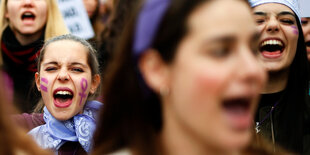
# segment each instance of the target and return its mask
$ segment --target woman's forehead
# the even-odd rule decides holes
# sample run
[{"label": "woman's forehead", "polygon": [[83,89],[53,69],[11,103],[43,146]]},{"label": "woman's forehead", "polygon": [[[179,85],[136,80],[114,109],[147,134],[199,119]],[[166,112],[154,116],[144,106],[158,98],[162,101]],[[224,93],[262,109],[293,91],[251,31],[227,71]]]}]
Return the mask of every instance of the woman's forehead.
[{"label": "woman's forehead", "polygon": [[51,58],[58,58],[65,57],[83,59],[87,59],[87,50],[85,47],[85,46],[78,42],[70,40],[61,40],[50,43],[46,46],[45,53],[44,55],[45,59],[50,57]]}]

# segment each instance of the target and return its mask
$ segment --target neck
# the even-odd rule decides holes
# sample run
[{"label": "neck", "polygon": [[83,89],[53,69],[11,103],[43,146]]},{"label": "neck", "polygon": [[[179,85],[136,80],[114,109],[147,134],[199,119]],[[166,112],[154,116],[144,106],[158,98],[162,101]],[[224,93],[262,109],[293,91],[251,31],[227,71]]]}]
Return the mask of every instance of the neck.
[{"label": "neck", "polygon": [[269,72],[268,75],[269,77],[265,89],[264,87],[264,91],[261,93],[266,94],[279,92],[285,89],[286,86],[288,81],[289,71],[288,69],[283,71],[277,72]]},{"label": "neck", "polygon": [[24,46],[32,43],[38,40],[41,36],[44,31],[42,30],[39,31],[35,33],[27,35],[23,34],[20,32],[14,29],[12,29],[13,32],[16,38],[20,44]]},{"label": "neck", "polygon": [[[240,152],[236,152],[225,150],[227,151],[225,151],[220,148],[216,148],[211,144],[210,146],[202,137],[202,136],[191,132],[192,129],[181,124],[182,121],[180,121],[176,120],[176,114],[174,114],[174,112],[167,110],[167,107],[163,107],[163,126],[162,130],[159,134],[159,141],[161,148],[162,155],[163,154],[171,154],[186,155],[190,154],[191,155],[212,154],[233,155],[240,154]],[[165,105],[172,105],[170,104],[162,104]]]}]

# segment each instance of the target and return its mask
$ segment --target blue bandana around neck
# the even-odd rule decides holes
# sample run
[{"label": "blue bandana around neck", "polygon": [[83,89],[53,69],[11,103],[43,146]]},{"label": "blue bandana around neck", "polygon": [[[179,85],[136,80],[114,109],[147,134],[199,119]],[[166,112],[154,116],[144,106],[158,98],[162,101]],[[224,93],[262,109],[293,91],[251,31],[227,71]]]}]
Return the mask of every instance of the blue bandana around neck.
[{"label": "blue bandana around neck", "polygon": [[78,141],[85,151],[89,153],[91,151],[93,134],[95,130],[96,126],[96,120],[97,114],[100,108],[103,104],[97,101],[88,101],[84,108],[83,114],[79,114],[75,116],[69,120],[65,121],[59,121],[52,116],[45,106],[44,109],[44,119],[46,124],[37,127],[31,130],[28,134],[33,136],[38,145],[45,149],[51,149],[57,151],[66,141],[76,142]]}]

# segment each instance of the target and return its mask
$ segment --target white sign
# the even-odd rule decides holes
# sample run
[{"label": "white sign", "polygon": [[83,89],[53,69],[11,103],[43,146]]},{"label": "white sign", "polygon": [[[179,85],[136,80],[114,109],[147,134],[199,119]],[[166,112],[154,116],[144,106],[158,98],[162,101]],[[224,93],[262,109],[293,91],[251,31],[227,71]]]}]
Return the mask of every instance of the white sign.
[{"label": "white sign", "polygon": [[58,2],[59,8],[63,16],[65,22],[69,30],[72,34],[80,37],[85,39],[89,39],[93,37],[94,37],[94,32],[93,30],[89,19],[85,8],[82,0],[58,0]]},{"label": "white sign", "polygon": [[301,17],[310,17],[310,0],[299,0],[300,2]]}]

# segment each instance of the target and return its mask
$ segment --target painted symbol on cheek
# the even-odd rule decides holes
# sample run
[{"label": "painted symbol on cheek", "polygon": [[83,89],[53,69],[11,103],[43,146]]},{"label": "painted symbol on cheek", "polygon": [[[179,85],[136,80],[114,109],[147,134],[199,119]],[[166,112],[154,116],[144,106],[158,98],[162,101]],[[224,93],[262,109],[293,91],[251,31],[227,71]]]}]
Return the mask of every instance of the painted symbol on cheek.
[{"label": "painted symbol on cheek", "polygon": [[[40,84],[41,91],[42,90],[44,91],[47,92],[47,87],[42,84]],[[41,78],[41,81],[44,83],[48,84],[48,80],[45,78]]]},{"label": "painted symbol on cheek", "polygon": [[88,83],[86,79],[84,78],[83,77],[80,84],[83,92],[78,94],[82,97],[81,98],[79,105],[83,104],[82,103],[83,98],[86,98],[86,94],[85,93],[87,89],[88,85]]},{"label": "painted symbol on cheek", "polygon": [[293,28],[293,33],[297,35],[299,34],[298,28],[295,26],[291,26],[292,30]]}]

